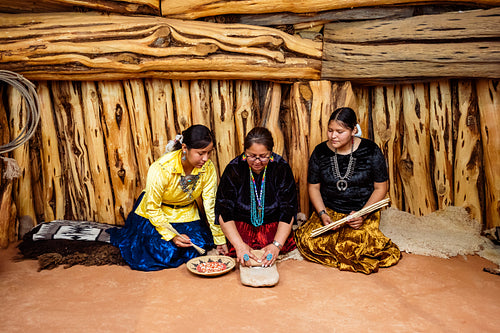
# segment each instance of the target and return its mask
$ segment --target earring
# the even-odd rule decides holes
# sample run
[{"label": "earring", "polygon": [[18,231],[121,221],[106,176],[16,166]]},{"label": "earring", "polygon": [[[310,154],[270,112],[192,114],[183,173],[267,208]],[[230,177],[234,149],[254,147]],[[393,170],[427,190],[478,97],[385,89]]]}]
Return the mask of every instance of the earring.
[{"label": "earring", "polygon": [[187,152],[183,151],[183,155],[181,159],[184,161],[186,160],[186,153]]},{"label": "earring", "polygon": [[246,161],[247,158],[245,152],[242,157],[242,160],[245,161]]}]

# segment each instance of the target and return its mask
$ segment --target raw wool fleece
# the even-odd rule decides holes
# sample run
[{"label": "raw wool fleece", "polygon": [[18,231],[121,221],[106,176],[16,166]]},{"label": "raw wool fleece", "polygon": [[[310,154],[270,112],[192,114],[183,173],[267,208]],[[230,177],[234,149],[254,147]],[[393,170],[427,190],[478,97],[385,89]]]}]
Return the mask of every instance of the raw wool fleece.
[{"label": "raw wool fleece", "polygon": [[492,241],[485,237],[481,236],[481,224],[470,217],[464,207],[449,206],[442,210],[436,211],[426,216],[418,217],[391,207],[381,212],[380,230],[396,244],[397,244],[401,251],[421,255],[448,258],[459,255],[469,255],[478,254],[500,266],[500,247],[494,245]]}]

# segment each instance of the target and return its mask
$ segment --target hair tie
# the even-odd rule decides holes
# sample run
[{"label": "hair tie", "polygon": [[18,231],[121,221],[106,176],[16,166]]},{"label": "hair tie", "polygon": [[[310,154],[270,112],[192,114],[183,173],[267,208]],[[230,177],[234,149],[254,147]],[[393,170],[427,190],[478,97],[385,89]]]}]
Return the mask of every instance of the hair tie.
[{"label": "hair tie", "polygon": [[359,124],[356,124],[357,133],[353,136],[360,137],[362,136],[362,132],[361,128]]},{"label": "hair tie", "polygon": [[165,154],[166,153],[168,153],[174,151],[177,142],[181,144],[183,143],[183,135],[179,134],[177,134],[174,140],[169,140],[166,146]]}]

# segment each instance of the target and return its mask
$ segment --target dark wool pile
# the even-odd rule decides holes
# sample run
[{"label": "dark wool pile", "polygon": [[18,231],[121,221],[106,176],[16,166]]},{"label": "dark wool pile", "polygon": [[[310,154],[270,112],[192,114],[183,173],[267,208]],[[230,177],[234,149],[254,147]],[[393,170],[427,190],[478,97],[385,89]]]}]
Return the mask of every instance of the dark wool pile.
[{"label": "dark wool pile", "polygon": [[20,255],[15,258],[16,260],[33,259],[37,259],[39,263],[38,271],[46,269],[52,269],[63,264],[65,269],[76,265],[94,266],[107,265],[127,265],[122,257],[119,249],[109,243],[96,241],[97,242],[87,241],[57,240],[47,240],[33,241],[33,235],[36,231],[36,227],[24,235],[22,242],[18,246]]}]

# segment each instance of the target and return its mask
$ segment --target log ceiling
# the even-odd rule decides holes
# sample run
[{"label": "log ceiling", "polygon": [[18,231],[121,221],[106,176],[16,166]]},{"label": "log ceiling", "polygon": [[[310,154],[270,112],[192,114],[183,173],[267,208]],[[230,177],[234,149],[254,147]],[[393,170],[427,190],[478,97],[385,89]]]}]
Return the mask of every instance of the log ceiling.
[{"label": "log ceiling", "polygon": [[[500,78],[500,6],[500,1],[484,0],[474,1],[440,1],[443,5],[424,10],[416,5],[437,3],[432,1],[348,1],[314,0],[295,2],[281,0],[227,1],[195,0],[128,0],[124,1],[96,0],[9,0],[0,2],[0,68],[17,72],[32,80],[118,80],[135,78],[188,79],[235,79],[285,82],[319,80],[350,81],[369,84],[407,82],[440,78]],[[409,4],[413,6],[393,6]]]}]

